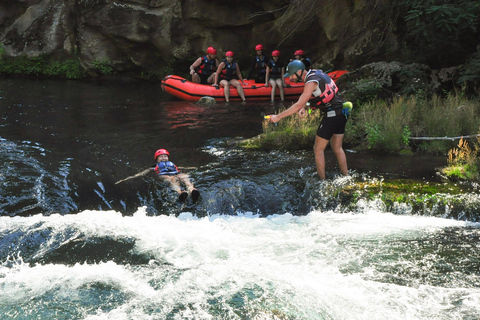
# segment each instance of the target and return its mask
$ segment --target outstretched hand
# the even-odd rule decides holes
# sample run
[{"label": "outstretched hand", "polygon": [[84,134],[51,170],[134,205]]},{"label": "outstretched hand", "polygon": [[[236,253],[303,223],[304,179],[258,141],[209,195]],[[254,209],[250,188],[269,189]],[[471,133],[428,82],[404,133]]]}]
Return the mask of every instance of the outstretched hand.
[{"label": "outstretched hand", "polygon": [[265,120],[266,119],[273,123],[276,123],[281,119],[277,116],[279,115],[271,115],[269,116],[265,116]]},{"label": "outstretched hand", "polygon": [[300,118],[304,118],[308,113],[306,109],[304,108],[303,108],[299,110],[298,113],[298,114]]}]

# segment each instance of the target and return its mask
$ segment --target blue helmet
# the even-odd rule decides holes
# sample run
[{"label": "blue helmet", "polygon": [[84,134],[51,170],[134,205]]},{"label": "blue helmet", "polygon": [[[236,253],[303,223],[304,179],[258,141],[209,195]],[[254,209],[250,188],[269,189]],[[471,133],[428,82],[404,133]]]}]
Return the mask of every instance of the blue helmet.
[{"label": "blue helmet", "polygon": [[286,69],[286,73],[285,73],[284,77],[289,77],[296,73],[297,71],[306,69],[306,67],[304,63],[302,61],[298,60],[292,60],[288,65]]}]

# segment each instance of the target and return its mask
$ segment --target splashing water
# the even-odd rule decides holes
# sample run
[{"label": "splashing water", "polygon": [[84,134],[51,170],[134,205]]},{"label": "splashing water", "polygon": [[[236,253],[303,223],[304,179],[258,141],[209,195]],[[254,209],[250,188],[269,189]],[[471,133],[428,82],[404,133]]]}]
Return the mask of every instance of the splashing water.
[{"label": "splashing water", "polygon": [[[476,224],[428,217],[399,216],[373,211],[362,214],[343,214],[315,211],[299,218],[290,214],[274,215],[264,218],[251,214],[235,216],[217,215],[200,219],[190,215],[149,217],[142,208],[132,218],[113,212],[86,211],[76,215],[22,218],[0,218],[0,243],[3,263],[0,269],[0,312],[8,319],[66,318],[75,319],[302,319],[450,319],[473,318],[479,311],[480,296],[478,267],[480,248],[474,244],[466,248],[456,244],[459,234],[478,241],[480,233]],[[88,247],[85,252],[78,251],[82,247]],[[465,249],[471,254],[463,256]]]}]

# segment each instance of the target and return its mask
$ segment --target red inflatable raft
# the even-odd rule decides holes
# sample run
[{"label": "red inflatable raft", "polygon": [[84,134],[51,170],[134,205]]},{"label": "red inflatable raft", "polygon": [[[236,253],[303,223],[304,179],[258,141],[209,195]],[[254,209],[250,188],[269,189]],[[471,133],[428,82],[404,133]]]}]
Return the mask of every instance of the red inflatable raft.
[{"label": "red inflatable raft", "polygon": [[[205,96],[209,96],[218,101],[225,101],[224,91],[223,87],[209,85],[197,84],[179,76],[174,75],[170,75],[164,78],[163,77],[161,84],[162,90],[180,99],[190,101],[196,101]],[[270,100],[272,87],[270,86],[266,87],[264,84],[256,83],[252,80],[245,80],[245,85],[242,85],[247,101],[251,101]],[[303,91],[304,83],[298,83],[290,82],[288,78],[285,80],[286,86],[284,89],[285,99],[297,99]],[[240,101],[241,99],[233,86],[230,86],[230,101]],[[327,74],[334,80],[337,79],[347,71],[336,71]],[[276,99],[279,99],[279,90],[277,87],[276,94]]]}]

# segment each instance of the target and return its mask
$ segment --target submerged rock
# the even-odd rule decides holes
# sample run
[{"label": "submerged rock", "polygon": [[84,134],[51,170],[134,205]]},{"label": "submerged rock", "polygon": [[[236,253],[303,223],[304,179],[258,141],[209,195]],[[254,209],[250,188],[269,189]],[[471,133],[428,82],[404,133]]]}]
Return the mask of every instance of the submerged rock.
[{"label": "submerged rock", "polygon": [[197,102],[197,104],[216,104],[216,100],[212,97],[208,96],[204,96],[200,98]]}]

